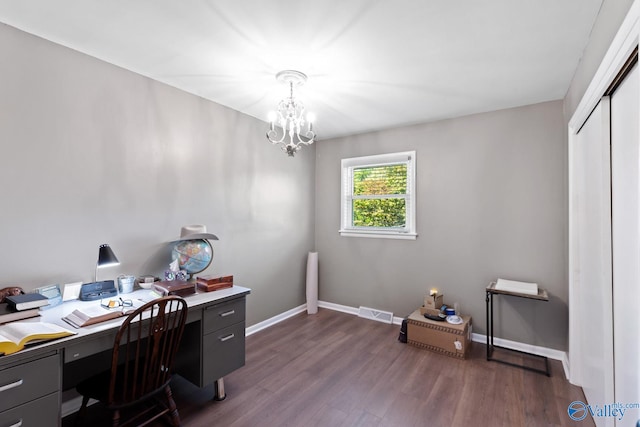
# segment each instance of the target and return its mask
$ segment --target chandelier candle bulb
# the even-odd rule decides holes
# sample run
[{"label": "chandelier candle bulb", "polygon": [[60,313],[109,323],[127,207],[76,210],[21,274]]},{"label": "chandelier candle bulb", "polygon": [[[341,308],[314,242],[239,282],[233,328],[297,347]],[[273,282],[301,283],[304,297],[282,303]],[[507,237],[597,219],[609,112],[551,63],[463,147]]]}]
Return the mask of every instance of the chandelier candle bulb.
[{"label": "chandelier candle bulb", "polygon": [[268,119],[270,126],[270,132],[276,131],[275,130],[275,121],[277,116],[275,112],[274,111],[270,111],[268,114]]}]

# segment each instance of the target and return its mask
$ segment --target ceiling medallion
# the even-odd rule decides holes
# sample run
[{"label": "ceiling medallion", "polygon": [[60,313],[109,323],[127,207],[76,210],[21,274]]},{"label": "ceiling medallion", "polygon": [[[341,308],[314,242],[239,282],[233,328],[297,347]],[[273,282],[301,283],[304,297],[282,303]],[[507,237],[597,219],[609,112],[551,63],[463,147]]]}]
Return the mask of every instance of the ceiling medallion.
[{"label": "ceiling medallion", "polygon": [[[300,101],[295,99],[293,93],[294,87],[301,86],[307,81],[307,77],[304,73],[293,70],[284,70],[276,74],[276,79],[281,82],[289,85],[290,91],[290,96],[281,100],[278,105],[276,112],[269,113],[270,128],[266,135],[268,140],[274,145],[280,145],[282,150],[286,152],[291,158],[302,146],[312,144],[316,136],[313,130],[313,119],[309,113],[305,119],[305,109],[304,104]],[[301,131],[307,124],[306,130],[301,136]]]}]

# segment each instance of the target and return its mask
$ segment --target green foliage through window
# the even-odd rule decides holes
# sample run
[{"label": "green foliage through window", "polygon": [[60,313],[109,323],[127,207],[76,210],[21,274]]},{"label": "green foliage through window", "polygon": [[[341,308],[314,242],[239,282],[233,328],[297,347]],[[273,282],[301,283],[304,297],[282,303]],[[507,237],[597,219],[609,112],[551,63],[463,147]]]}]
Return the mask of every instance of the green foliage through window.
[{"label": "green foliage through window", "polygon": [[354,168],[353,173],[353,195],[391,195],[406,194],[407,180],[407,164],[399,164],[397,165],[390,165],[371,167]]},{"label": "green foliage through window", "polygon": [[406,222],[406,216],[405,199],[394,198],[392,199],[359,199],[353,201],[353,225],[359,227],[404,227]]},{"label": "green foliage through window", "polygon": [[353,168],[353,225],[357,227],[378,227],[387,228],[406,227],[406,202],[405,197],[407,190],[407,164],[401,164]]}]

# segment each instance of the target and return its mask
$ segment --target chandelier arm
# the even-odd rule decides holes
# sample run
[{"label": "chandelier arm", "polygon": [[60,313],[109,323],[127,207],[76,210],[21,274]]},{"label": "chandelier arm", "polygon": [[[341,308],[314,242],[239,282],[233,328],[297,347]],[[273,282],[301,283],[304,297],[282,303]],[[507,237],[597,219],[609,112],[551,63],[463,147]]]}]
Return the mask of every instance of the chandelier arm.
[{"label": "chandelier arm", "polygon": [[304,136],[302,136],[298,135],[300,145],[301,144],[303,144],[307,146],[313,144],[315,141],[315,133],[312,131],[307,131]]},{"label": "chandelier arm", "polygon": [[279,144],[281,144],[284,140],[286,136],[285,132],[280,139],[273,139],[277,137],[277,133],[275,130],[271,130],[267,132],[266,131],[266,136],[270,143],[274,145]]}]

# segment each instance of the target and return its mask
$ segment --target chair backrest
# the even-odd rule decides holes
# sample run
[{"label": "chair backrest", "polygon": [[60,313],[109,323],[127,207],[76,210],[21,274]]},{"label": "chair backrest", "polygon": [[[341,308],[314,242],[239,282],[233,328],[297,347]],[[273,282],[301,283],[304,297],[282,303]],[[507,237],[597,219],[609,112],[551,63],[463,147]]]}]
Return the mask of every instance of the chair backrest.
[{"label": "chair backrest", "polygon": [[107,406],[120,406],[133,403],[163,389],[170,381],[176,355],[184,329],[187,313],[187,304],[181,297],[167,296],[147,303],[127,316],[115,337],[112,359],[110,385]]}]

